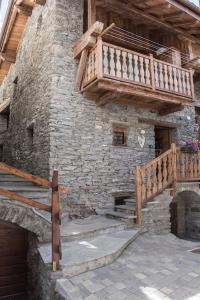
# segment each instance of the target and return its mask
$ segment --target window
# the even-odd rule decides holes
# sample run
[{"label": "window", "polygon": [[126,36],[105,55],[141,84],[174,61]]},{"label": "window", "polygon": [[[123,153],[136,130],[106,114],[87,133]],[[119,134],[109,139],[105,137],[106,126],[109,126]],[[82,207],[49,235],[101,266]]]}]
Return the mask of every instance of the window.
[{"label": "window", "polygon": [[113,128],[113,146],[127,146],[127,128],[115,128],[117,127]]}]

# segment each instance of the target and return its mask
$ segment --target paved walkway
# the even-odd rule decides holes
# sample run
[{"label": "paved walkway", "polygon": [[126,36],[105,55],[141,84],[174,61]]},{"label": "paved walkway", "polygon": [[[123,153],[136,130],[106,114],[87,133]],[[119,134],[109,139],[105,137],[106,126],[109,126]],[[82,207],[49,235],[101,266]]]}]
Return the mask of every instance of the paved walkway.
[{"label": "paved walkway", "polygon": [[110,265],[74,277],[63,282],[63,286],[67,292],[69,300],[78,300],[82,299],[89,300],[95,300],[99,299],[106,300],[171,300],[200,300],[200,254],[195,254],[188,251],[194,248],[200,247],[200,243],[181,240],[172,235],[160,236],[150,236],[147,234],[140,237],[130,245],[120,258]]}]

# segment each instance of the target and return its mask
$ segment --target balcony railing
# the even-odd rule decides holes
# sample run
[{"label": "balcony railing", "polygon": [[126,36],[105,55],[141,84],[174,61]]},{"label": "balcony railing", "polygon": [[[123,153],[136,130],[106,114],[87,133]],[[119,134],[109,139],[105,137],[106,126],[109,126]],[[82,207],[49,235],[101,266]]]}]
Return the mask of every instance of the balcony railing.
[{"label": "balcony railing", "polygon": [[142,54],[103,42],[99,40],[96,46],[89,53],[83,84],[83,88],[87,86],[96,79],[106,78],[131,84],[143,86],[152,90],[157,91],[165,92],[192,99],[194,99],[193,74],[193,70],[188,70],[156,59],[151,55],[147,56]]}]

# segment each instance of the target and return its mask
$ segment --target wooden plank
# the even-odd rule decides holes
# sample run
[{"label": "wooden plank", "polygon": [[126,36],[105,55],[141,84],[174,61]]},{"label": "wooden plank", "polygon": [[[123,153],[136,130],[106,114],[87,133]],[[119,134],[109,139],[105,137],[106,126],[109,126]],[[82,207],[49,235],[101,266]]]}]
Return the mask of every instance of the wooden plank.
[{"label": "wooden plank", "polygon": [[78,92],[81,88],[83,78],[86,66],[88,56],[88,52],[90,52],[86,49],[84,49],[81,54],[81,56],[78,68],[75,82],[75,87],[77,91],[78,89]]},{"label": "wooden plank", "polygon": [[171,122],[159,121],[151,119],[145,118],[143,118],[139,117],[138,120],[138,122],[147,124],[155,126],[159,126],[163,127],[174,128],[172,129],[180,127],[180,125],[176,123]]},{"label": "wooden plank", "polygon": [[87,49],[91,48],[96,44],[97,40],[97,36],[98,36],[102,33],[104,26],[104,25],[102,22],[96,21],[88,30],[76,43],[73,48],[73,55],[75,59],[80,57],[81,52],[85,49]]},{"label": "wooden plank", "polygon": [[48,211],[46,212],[51,212],[51,206],[49,206],[45,204],[39,203],[38,201],[31,199],[29,199],[23,196],[13,192],[0,188],[0,195],[2,195],[8,198],[8,199],[17,201],[28,205],[38,209]]},{"label": "wooden plank", "polygon": [[60,199],[59,195],[58,176],[58,171],[54,170],[53,174],[52,183],[52,265],[53,271],[55,271],[59,270],[61,255],[61,246],[60,227],[60,221],[61,223],[60,214]]}]

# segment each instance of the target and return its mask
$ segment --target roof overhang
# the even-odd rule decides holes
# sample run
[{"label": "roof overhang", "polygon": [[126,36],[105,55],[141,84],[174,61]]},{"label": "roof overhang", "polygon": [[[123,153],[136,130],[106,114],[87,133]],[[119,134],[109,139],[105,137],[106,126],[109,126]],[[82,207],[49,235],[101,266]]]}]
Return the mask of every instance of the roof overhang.
[{"label": "roof overhang", "polygon": [[16,57],[18,49],[22,36],[25,27],[29,17],[31,15],[32,11],[36,4],[44,4],[46,0],[10,0],[8,6],[7,12],[5,18],[0,37],[0,85],[7,74],[10,68],[11,64],[15,62]]}]

